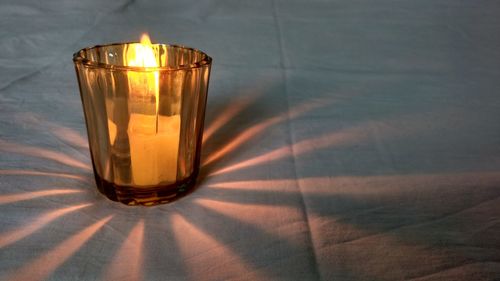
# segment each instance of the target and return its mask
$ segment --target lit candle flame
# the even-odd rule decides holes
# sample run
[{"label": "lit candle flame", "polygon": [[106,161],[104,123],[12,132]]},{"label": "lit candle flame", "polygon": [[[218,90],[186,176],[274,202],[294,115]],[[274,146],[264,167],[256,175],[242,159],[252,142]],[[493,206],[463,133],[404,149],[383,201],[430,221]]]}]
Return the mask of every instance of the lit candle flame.
[{"label": "lit candle flame", "polygon": [[[155,107],[156,115],[158,115],[159,105],[159,71],[146,72],[148,73],[136,72],[130,72],[128,75],[129,85],[134,85],[132,93],[133,91],[135,95],[141,95],[146,101],[149,95],[154,95],[155,99]],[[158,63],[152,43],[147,33],[143,33],[139,44],[131,44],[126,53],[127,66],[146,67],[159,67]]]}]

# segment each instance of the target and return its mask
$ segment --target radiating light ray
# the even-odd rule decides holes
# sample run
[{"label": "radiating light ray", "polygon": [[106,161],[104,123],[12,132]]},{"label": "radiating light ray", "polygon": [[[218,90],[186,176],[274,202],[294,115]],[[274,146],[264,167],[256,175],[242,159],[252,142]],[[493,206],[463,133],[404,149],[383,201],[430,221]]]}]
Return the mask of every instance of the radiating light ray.
[{"label": "radiating light ray", "polygon": [[410,191],[409,188],[434,188],[438,186],[441,188],[459,186],[469,186],[473,185],[482,186],[494,186],[500,184],[500,173],[495,171],[489,172],[456,172],[433,174],[389,175],[359,176],[338,176],[316,177],[306,177],[294,179],[280,179],[235,181],[208,184],[207,188],[239,190],[261,191],[297,192],[296,189],[289,188],[299,184],[304,188],[300,191],[305,194],[342,194],[361,195],[390,193],[394,194],[395,190]]},{"label": "radiating light ray", "polygon": [[223,156],[233,151],[256,136],[264,131],[264,130],[272,125],[277,123],[287,117],[283,116],[281,117],[274,117],[263,122],[255,125],[247,129],[228,142],[225,146],[215,152],[210,154],[204,162],[202,166],[206,166],[219,159]]},{"label": "radiating light ray", "polygon": [[241,169],[254,166],[265,163],[269,163],[292,155],[291,147],[287,146],[276,149],[272,151],[256,157],[243,161],[237,163],[221,169],[214,171],[207,176],[213,176],[226,173],[235,171]]},{"label": "radiating light ray", "polygon": [[0,249],[11,244],[16,242],[30,235],[60,217],[70,212],[92,205],[93,204],[83,204],[69,207],[49,212],[41,216],[32,222],[28,222],[22,226],[17,229],[4,233],[0,234]]},{"label": "radiating light ray", "polygon": [[41,176],[56,177],[74,179],[85,182],[88,182],[88,179],[79,175],[60,173],[44,172],[32,170],[8,169],[10,170],[0,170],[0,175],[11,175],[15,176],[18,175],[23,176],[21,175],[34,176]]},{"label": "radiating light ray", "polygon": [[334,101],[333,99],[327,98],[316,98],[316,99],[306,102],[299,104],[299,105],[292,108],[288,111],[288,114],[287,119],[293,119],[303,114],[319,108],[331,105]]},{"label": "radiating light ray", "polygon": [[484,186],[490,186],[500,184],[500,174],[497,172],[449,172],[451,173],[431,174],[395,175],[356,176],[320,177],[307,177],[298,179],[302,187],[313,187],[313,190],[303,189],[303,193],[326,194],[370,195],[377,194],[388,194],[395,195],[402,192],[410,192],[416,188],[422,191],[429,189],[435,189],[437,186],[440,189],[471,185]]},{"label": "radiating light ray", "polygon": [[0,205],[8,203],[10,203],[22,201],[46,196],[57,195],[70,194],[83,192],[83,190],[67,189],[49,189],[51,190],[46,190],[30,192],[26,192],[14,194],[4,195],[0,195]]},{"label": "radiating light ray", "polygon": [[142,269],[141,269],[143,261],[143,249],[144,225],[144,221],[141,219],[133,228],[114,258],[110,265],[110,267],[106,273],[104,280],[132,280],[137,281],[143,279]]},{"label": "radiating light ray", "polygon": [[203,163],[203,166],[206,166],[219,159],[225,155],[233,151],[239,147],[253,138],[264,132],[269,127],[289,119],[295,118],[300,115],[306,112],[319,107],[324,106],[330,102],[321,100],[321,102],[316,101],[314,102],[306,103],[291,109],[289,112],[270,118],[247,129],[238,135],[223,147],[213,153],[211,153]]},{"label": "radiating light ray", "polygon": [[[449,173],[431,174],[393,175],[357,176],[319,177],[311,177],[299,178],[298,181],[303,188],[302,192],[306,194],[337,194],[358,195],[389,194],[394,196],[398,193],[407,192],[412,192],[416,187],[422,192],[429,189],[436,189],[437,186],[441,190],[462,186],[468,186],[475,185],[484,187],[500,185],[500,173],[496,172],[451,172]],[[306,187],[313,187],[309,189]]]},{"label": "radiating light ray", "polygon": [[[214,239],[189,222],[182,216],[178,214],[173,214],[171,218],[175,238],[181,252],[188,273],[192,279],[196,279],[202,276],[206,279],[217,279],[221,280],[244,276],[247,280],[269,280],[266,276],[254,269],[242,260],[241,258],[225,245]],[[199,266],[203,264],[206,266]]]},{"label": "radiating light ray", "polygon": [[235,171],[241,169],[275,161],[288,157],[297,156],[317,150],[337,145],[345,145],[343,144],[358,142],[368,137],[364,127],[358,127],[336,132],[321,136],[300,141],[292,145],[279,148],[264,154],[238,163],[211,173],[209,176]]},{"label": "radiating light ray", "polygon": [[47,149],[25,145],[20,144],[12,143],[2,140],[0,140],[0,151],[3,151],[11,153],[16,153],[34,157],[42,158],[47,159],[61,163],[70,166],[87,170],[91,170],[90,165],[75,159],[63,153],[54,151]]},{"label": "radiating light ray", "polygon": [[243,100],[240,100],[233,102],[217,115],[216,119],[211,122],[209,127],[204,130],[203,135],[203,144],[218,130],[226,124],[232,119],[240,112],[248,108],[250,104],[255,102],[256,99],[262,95],[262,93],[259,93]]},{"label": "radiating light ray", "polygon": [[23,266],[11,274],[6,280],[12,280],[23,281],[28,280],[32,281],[39,280],[44,280],[48,277],[61,265],[66,261],[84,245],[92,236],[112,218],[112,215],[98,221],[84,229],[78,233],[65,240],[53,249],[43,254],[34,260]]},{"label": "radiating light ray", "polygon": [[315,150],[324,148],[329,147],[333,145],[342,145],[346,144],[355,143],[364,140],[370,136],[367,132],[365,127],[361,126],[344,130],[337,132],[332,133],[322,136],[316,138],[308,139],[292,144],[292,149],[295,155],[299,155],[310,152]]},{"label": "radiating light ray", "polygon": [[35,114],[31,112],[16,113],[13,118],[18,123],[23,124],[23,126],[28,125],[32,128],[49,132],[58,138],[72,145],[79,147],[88,149],[88,141],[86,137],[81,135],[79,132],[71,128],[63,126],[54,122],[49,121],[41,115]]},{"label": "radiating light ray", "polygon": [[268,217],[270,213],[278,217],[286,218],[293,217],[300,217],[301,213],[295,208],[283,206],[262,205],[248,204],[242,204],[206,199],[197,199],[196,203],[215,212],[234,219],[251,225],[261,230],[262,232],[272,236],[277,236],[292,243],[295,241],[289,241],[289,235],[280,228],[278,224],[277,226],[275,221],[266,222],[261,218]]},{"label": "radiating light ray", "polygon": [[[258,190],[275,191],[286,192],[288,187],[296,187],[297,181],[294,179],[274,179],[272,180],[257,180],[237,181],[208,184],[207,187],[212,188],[232,189],[243,190]],[[295,188],[292,188],[293,192],[297,192]]]},{"label": "radiating light ray", "polygon": [[50,133],[51,133],[60,139],[80,148],[84,148],[88,149],[88,140],[75,130],[70,128],[64,127],[51,123],[49,126]]}]

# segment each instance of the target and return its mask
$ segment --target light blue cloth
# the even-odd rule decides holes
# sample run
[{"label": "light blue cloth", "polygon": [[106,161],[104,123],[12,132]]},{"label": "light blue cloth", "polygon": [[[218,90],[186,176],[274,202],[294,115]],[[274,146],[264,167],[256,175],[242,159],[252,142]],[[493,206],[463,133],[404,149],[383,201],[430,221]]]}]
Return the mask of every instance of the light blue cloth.
[{"label": "light blue cloth", "polygon": [[[322,280],[499,280],[500,272],[500,1],[419,0],[343,1],[262,0],[164,1],[38,1],[4,0],[0,4],[0,279],[97,280]],[[150,208],[125,206],[108,200],[97,192],[93,180],[80,98],[71,55],[79,49],[96,44],[136,41],[147,31],[154,42],[181,44],[201,49],[214,58],[209,91],[203,151],[203,167],[199,186],[193,193],[173,203]]]}]

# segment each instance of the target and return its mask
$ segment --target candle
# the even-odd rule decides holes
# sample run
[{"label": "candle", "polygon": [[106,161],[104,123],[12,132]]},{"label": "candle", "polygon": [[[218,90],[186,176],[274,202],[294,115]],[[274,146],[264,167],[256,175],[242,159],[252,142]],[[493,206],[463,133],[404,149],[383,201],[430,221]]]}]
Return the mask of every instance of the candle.
[{"label": "candle", "polygon": [[130,119],[128,133],[129,137],[133,185],[156,185],[162,183],[170,183],[175,182],[177,174],[177,162],[179,141],[180,123],[180,115],[166,116],[160,116],[158,120],[158,127],[157,131],[154,125],[156,123],[155,116],[139,114],[131,114]]},{"label": "candle", "polygon": [[[177,175],[177,163],[180,132],[180,115],[163,116],[159,114],[160,97],[159,92],[159,71],[133,72],[128,72],[129,91],[131,98],[129,123],[127,132],[129,137],[132,177],[132,183],[137,186],[147,186],[172,183],[176,181]],[[127,62],[129,66],[152,67],[158,67],[158,63],[149,37],[145,33],[141,39],[141,44],[131,45],[126,51]]]}]

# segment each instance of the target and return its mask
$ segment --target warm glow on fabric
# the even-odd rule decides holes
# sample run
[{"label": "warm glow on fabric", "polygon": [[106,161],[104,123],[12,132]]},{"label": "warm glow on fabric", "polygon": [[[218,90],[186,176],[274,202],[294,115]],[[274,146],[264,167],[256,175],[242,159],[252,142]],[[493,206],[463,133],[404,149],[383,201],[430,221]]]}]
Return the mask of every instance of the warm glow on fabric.
[{"label": "warm glow on fabric", "polygon": [[42,215],[29,224],[25,224],[18,228],[5,233],[0,233],[0,249],[6,246],[16,242],[28,236],[47,225],[53,221],[66,214],[91,205],[92,204],[80,204],[82,205],[73,206],[52,211],[49,212]]},{"label": "warm glow on fabric", "polygon": [[70,194],[76,193],[83,192],[83,190],[67,189],[53,189],[49,190],[45,190],[29,192],[25,192],[16,194],[12,194],[0,195],[0,205],[4,204],[33,199],[35,198],[49,196],[53,195]]},{"label": "warm glow on fabric", "polygon": [[101,219],[65,240],[55,247],[18,269],[9,276],[8,275],[8,280],[24,280],[28,281],[39,280],[45,280],[60,266],[70,258],[95,234],[114,216],[110,215],[105,218]]}]

